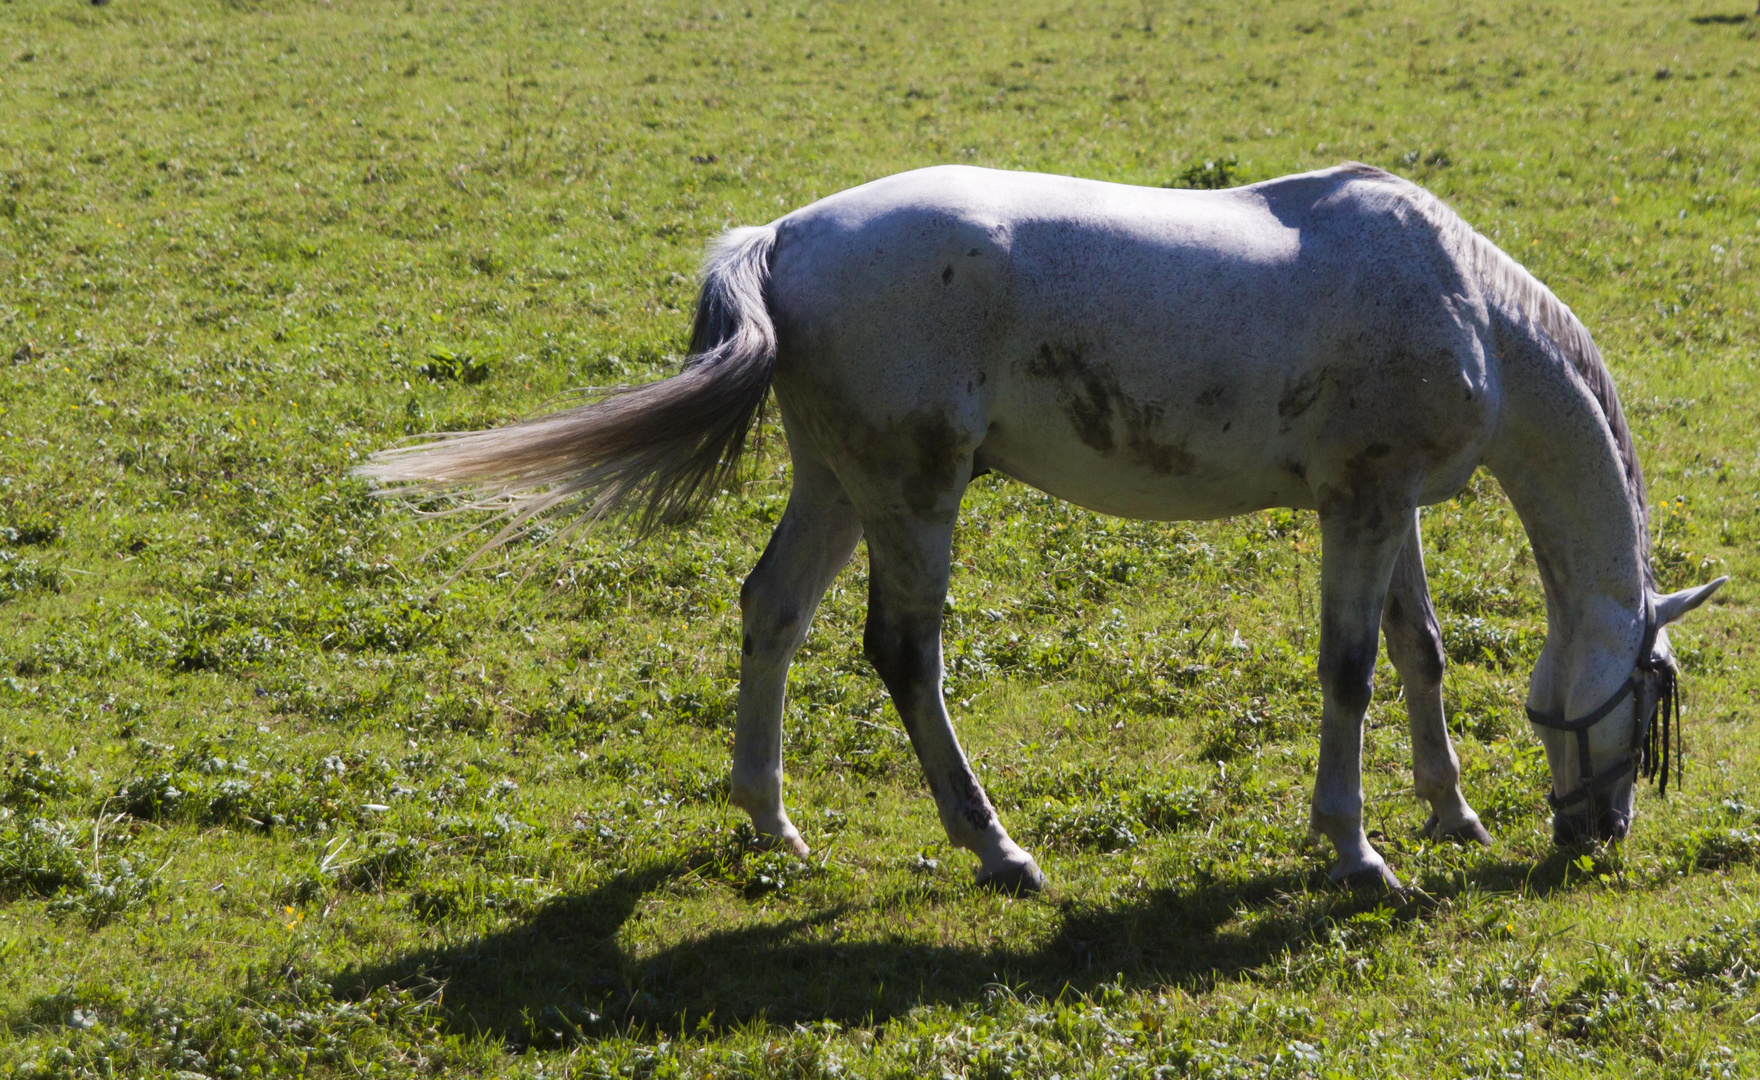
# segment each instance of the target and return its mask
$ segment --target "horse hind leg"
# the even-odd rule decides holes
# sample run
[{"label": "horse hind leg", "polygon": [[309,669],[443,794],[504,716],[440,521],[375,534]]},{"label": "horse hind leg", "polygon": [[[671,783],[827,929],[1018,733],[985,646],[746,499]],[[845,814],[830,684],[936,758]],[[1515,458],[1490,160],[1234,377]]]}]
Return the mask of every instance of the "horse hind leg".
[{"label": "horse hind leg", "polygon": [[1439,627],[1427,587],[1418,517],[1415,511],[1390,580],[1382,624],[1390,657],[1404,684],[1412,746],[1415,791],[1433,810],[1423,829],[1424,835],[1489,845],[1490,836],[1460,791],[1460,763],[1448,735],[1442,699],[1442,678],[1446,662]]},{"label": "horse hind leg", "polygon": [[918,757],[950,842],[978,854],[977,883],[1009,893],[1037,891],[1046,881],[1033,859],[1008,836],[960,747],[944,706],[940,623],[949,579],[953,514],[934,520],[894,513],[866,521],[870,558],[870,601],[864,639],[865,653],[887,686]]},{"label": "horse hind leg", "polygon": [[822,465],[795,455],[793,488],[787,507],[764,552],[741,589],[742,655],[729,801],[747,811],[758,834],[805,856],[809,849],[785,811],[782,798],[782,720],[788,668],[830,583],[847,563],[862,533],[859,519],[835,476]]}]

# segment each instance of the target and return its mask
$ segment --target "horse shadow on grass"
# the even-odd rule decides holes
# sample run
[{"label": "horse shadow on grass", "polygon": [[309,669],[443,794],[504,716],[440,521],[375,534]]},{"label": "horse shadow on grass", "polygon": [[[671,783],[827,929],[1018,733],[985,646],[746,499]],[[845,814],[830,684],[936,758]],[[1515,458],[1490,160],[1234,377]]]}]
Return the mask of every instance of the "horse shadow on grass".
[{"label": "horse shadow on grass", "polygon": [[[1050,998],[1114,983],[1129,987],[1176,986],[1195,991],[1255,971],[1300,965],[1311,950],[1338,946],[1337,929],[1364,912],[1377,913],[1370,925],[1388,926],[1428,917],[1460,891],[1549,893],[1572,888],[1585,877],[1567,852],[1538,861],[1481,861],[1434,893],[1395,900],[1322,888],[1324,875],[1288,873],[1159,889],[1109,905],[1027,900],[1056,906],[1055,930],[1032,945],[948,943],[906,937],[848,940],[837,931],[840,919],[859,913],[854,905],[832,905],[793,917],[700,934],[644,956],[632,956],[619,941],[619,933],[648,897],[688,871],[683,864],[662,864],[619,875],[592,891],[551,901],[522,923],[463,943],[410,953],[336,976],[337,991],[348,996],[381,986],[438,987],[445,1022],[455,1032],[499,1039],[510,1045],[553,1045],[631,1031],[723,1030],[752,1022],[880,1024],[917,1006],[977,1001],[995,987]],[[934,904],[933,892],[875,897],[867,905]]]}]

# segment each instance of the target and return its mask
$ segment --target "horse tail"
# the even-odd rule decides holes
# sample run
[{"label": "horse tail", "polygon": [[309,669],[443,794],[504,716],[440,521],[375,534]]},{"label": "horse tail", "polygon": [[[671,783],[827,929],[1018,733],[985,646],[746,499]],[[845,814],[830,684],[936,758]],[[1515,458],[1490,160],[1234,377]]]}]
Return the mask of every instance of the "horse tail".
[{"label": "horse tail", "polygon": [[645,385],[615,389],[598,401],[498,428],[441,434],[419,443],[378,451],[354,472],[397,493],[419,497],[447,494],[467,496],[461,508],[500,509],[507,522],[485,549],[515,535],[534,519],[566,505],[588,522],[614,516],[632,520],[644,535],[660,524],[685,520],[701,512],[730,477],[769,393],[776,357],[776,333],[767,302],[776,229],[767,226],[732,229],[717,241],[706,258],[689,351],[680,374]]}]

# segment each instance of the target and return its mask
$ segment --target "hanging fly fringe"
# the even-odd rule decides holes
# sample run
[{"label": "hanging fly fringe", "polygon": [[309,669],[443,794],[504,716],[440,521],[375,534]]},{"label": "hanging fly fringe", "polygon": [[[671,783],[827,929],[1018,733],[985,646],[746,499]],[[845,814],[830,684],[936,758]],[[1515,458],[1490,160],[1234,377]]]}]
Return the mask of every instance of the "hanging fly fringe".
[{"label": "hanging fly fringe", "polygon": [[1640,666],[1657,676],[1657,698],[1655,718],[1649,723],[1644,742],[1641,774],[1644,779],[1656,781],[1659,794],[1666,796],[1669,782],[1668,776],[1671,759],[1675,769],[1677,788],[1684,782],[1684,747],[1680,717],[1683,693],[1680,686],[1678,666],[1671,659],[1652,656]]}]

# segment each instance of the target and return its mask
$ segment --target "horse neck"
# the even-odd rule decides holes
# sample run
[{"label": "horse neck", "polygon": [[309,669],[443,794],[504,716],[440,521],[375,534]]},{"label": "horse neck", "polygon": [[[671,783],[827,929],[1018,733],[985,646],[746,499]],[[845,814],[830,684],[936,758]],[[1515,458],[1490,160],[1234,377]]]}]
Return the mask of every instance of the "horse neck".
[{"label": "horse neck", "polygon": [[1598,705],[1629,676],[1644,631],[1649,591],[1643,505],[1628,481],[1620,451],[1596,397],[1555,350],[1531,338],[1503,351],[1504,414],[1486,463],[1509,496],[1530,538],[1546,598],[1548,632],[1530,693],[1530,704],[1576,715]]}]

